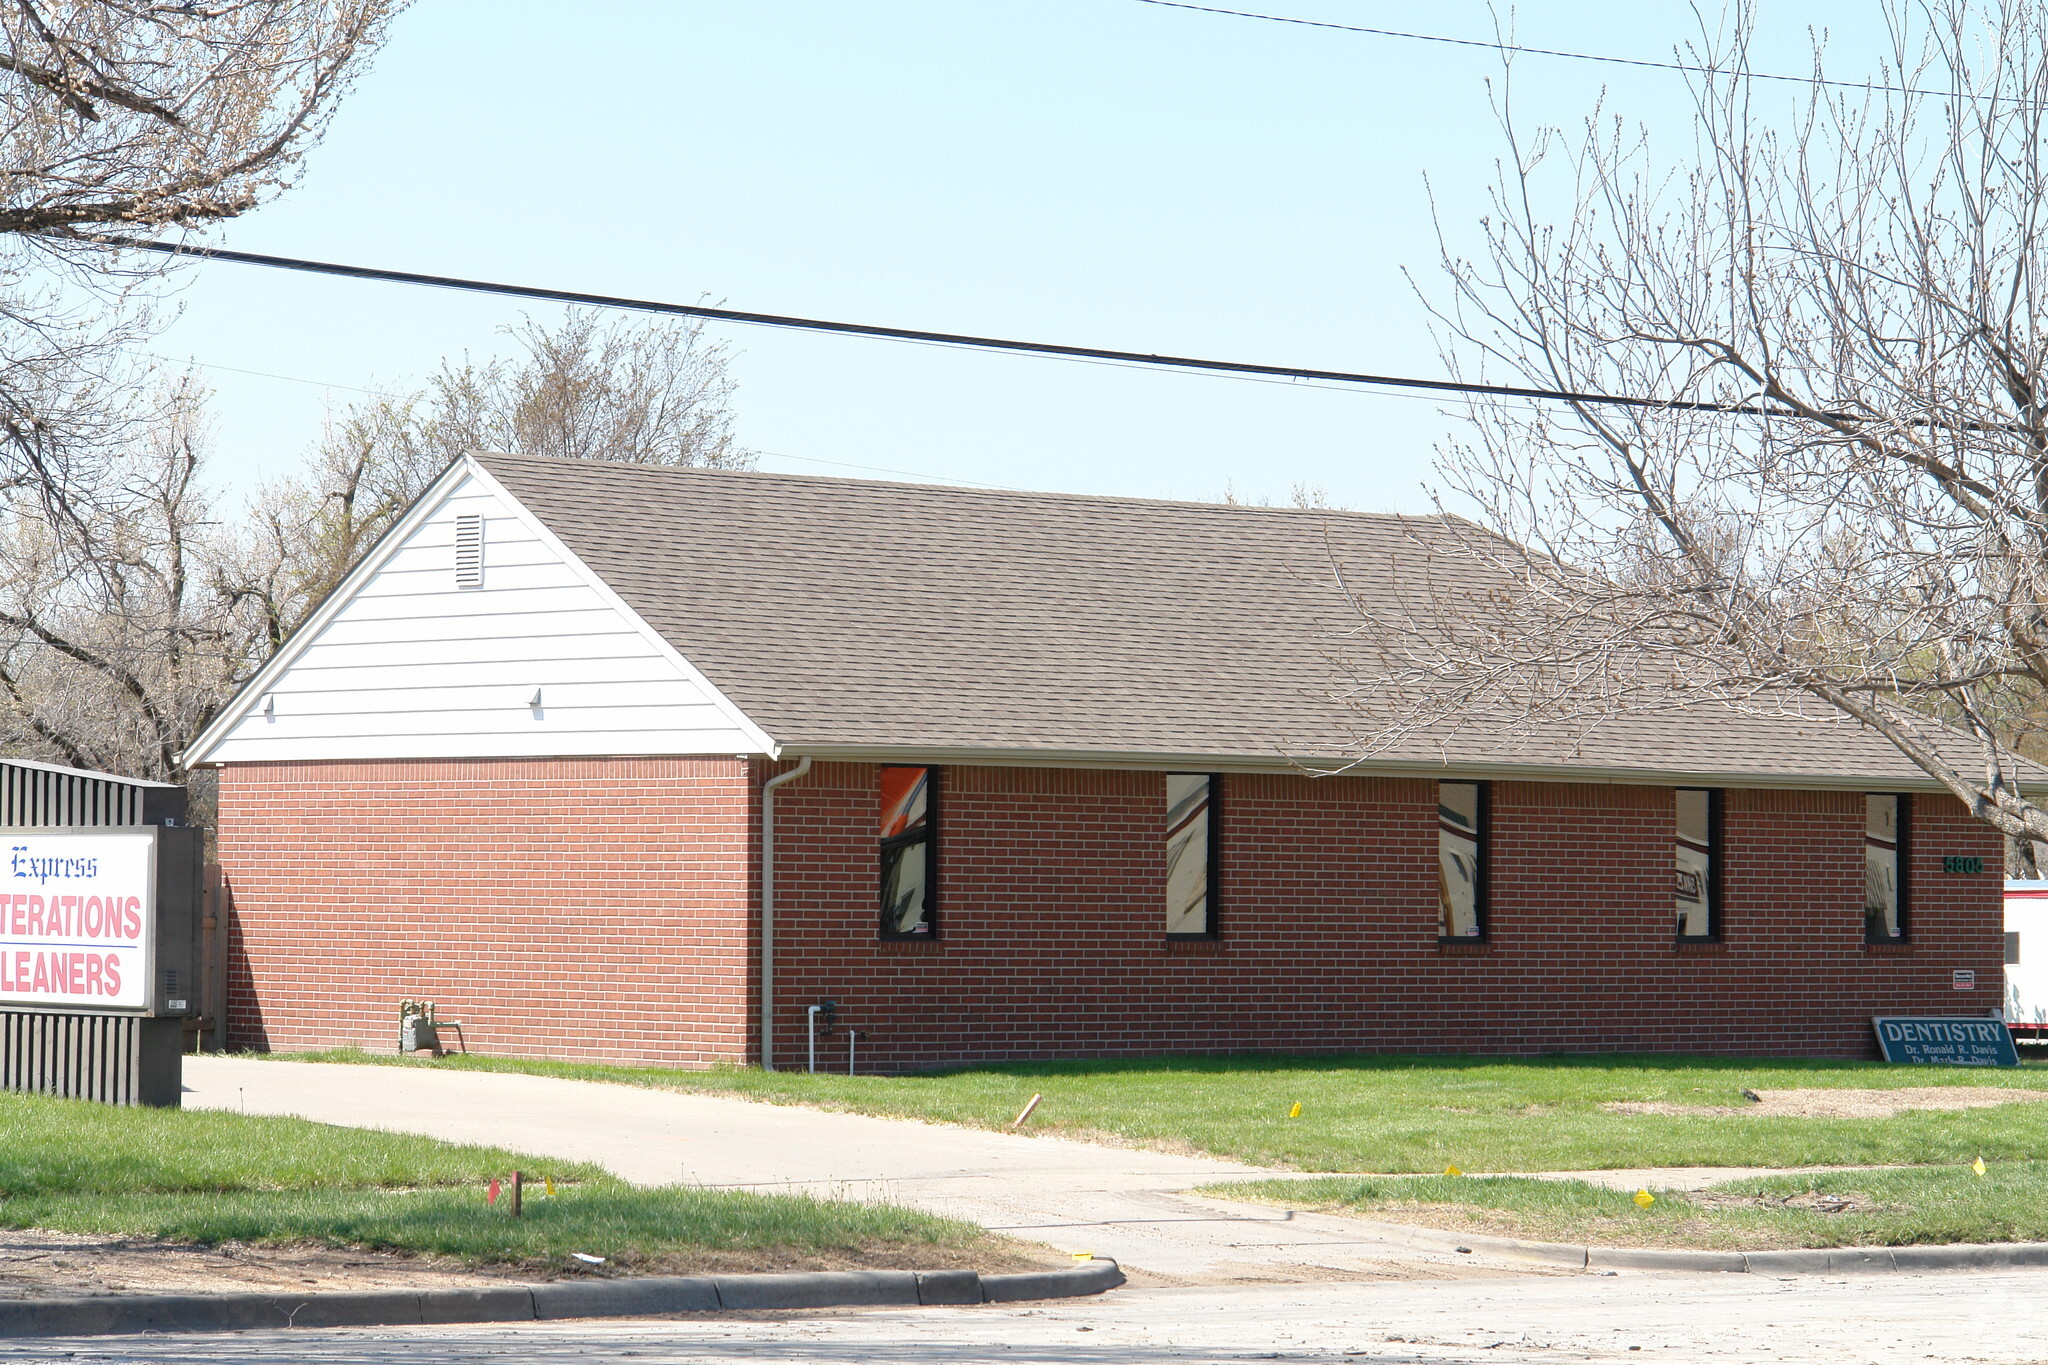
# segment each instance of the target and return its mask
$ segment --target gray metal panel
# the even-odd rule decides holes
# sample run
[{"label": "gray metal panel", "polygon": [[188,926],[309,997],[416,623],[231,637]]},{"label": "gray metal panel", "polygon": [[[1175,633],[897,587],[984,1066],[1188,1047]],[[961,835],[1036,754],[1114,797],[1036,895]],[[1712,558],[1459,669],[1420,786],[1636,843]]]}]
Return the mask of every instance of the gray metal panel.
[{"label": "gray metal panel", "polygon": [[188,795],[185,787],[16,759],[0,758],[0,827],[96,827],[150,824],[181,825],[187,821]]},{"label": "gray metal panel", "polygon": [[145,793],[155,789],[100,775],[58,770],[45,766],[17,765],[0,759],[0,826],[122,826],[144,824]]},{"label": "gray metal panel", "polygon": [[115,1104],[179,1107],[182,1085],[182,1021],[97,1013],[0,1010],[0,1088]]}]

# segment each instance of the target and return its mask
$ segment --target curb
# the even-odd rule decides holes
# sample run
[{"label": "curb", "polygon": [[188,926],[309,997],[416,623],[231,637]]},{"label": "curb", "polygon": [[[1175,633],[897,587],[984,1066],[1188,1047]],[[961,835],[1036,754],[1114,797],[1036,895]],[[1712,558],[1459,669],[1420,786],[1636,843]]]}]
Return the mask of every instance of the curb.
[{"label": "curb", "polygon": [[2048,1266],[2048,1242],[1794,1249],[1750,1252],[1702,1250],[1602,1247],[1464,1234],[1424,1226],[1348,1220],[1367,1227],[1385,1240],[1435,1254],[1466,1253],[1500,1259],[1592,1270],[1632,1269],[1698,1273],[1750,1273],[1774,1275],[1869,1273]]},{"label": "curb", "polygon": [[1794,1249],[1750,1252],[1676,1249],[1614,1248],[1442,1233],[1432,1229],[1407,1229],[1424,1235],[1404,1239],[1434,1251],[1465,1251],[1500,1258],[1598,1270],[1630,1269],[1698,1273],[1748,1273],[1772,1275],[1879,1273],[1931,1270],[2048,1266],[2048,1242]]},{"label": "curb", "polygon": [[993,1275],[967,1271],[824,1272],[574,1281],[480,1289],[348,1292],[282,1296],[263,1294],[109,1296],[0,1301],[0,1338],[451,1324],[651,1315],[692,1312],[868,1306],[958,1305],[1097,1295],[1126,1282],[1114,1260],[1100,1260],[1073,1269]]}]

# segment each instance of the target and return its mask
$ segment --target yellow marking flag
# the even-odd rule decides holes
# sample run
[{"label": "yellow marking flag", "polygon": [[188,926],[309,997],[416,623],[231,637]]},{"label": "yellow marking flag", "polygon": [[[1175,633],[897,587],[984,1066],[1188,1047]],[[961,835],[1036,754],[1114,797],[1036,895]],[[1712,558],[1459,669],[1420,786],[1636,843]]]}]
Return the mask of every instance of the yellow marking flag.
[{"label": "yellow marking flag", "polygon": [[1987,1170],[1986,1165],[1980,1155],[1972,1163],[1971,1168],[1977,1176],[1981,1177],[1985,1176]]},{"label": "yellow marking flag", "polygon": [[1463,1175],[1463,1171],[1452,1163],[1445,1168],[1444,1175],[1454,1177]]},{"label": "yellow marking flag", "polygon": [[1293,1103],[1288,1115],[1289,1118],[1297,1118],[1301,1116],[1302,1110],[1302,1104],[1298,1101]]},{"label": "yellow marking flag", "polygon": [[1641,1188],[1633,1197],[1634,1202],[1640,1207],[1646,1209],[1655,1202],[1655,1197],[1645,1188]]},{"label": "yellow marking flag", "polygon": [[1073,1259],[1077,1261],[1092,1261],[1093,1253],[1085,1251],[1071,1253]]},{"label": "yellow marking flag", "polygon": [[551,1177],[544,1177],[545,1193],[545,1197],[550,1198],[555,1197],[555,1189],[552,1183]]}]

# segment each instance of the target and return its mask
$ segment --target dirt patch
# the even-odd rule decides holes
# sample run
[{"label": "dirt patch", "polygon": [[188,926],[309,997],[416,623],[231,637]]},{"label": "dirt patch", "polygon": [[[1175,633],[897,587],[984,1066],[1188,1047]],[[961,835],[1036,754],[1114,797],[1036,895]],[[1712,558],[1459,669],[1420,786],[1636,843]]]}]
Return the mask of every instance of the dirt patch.
[{"label": "dirt patch", "polygon": [[1888,1211],[1888,1207],[1862,1194],[1850,1195],[1806,1191],[1784,1195],[1749,1195],[1727,1194],[1706,1191],[1687,1195],[1688,1202],[1704,1210],[1755,1209],[1766,1211],[1788,1209],[1831,1215]]},{"label": "dirt patch", "polygon": [[1755,1099],[1741,1106],[1710,1106],[1657,1102],[1617,1101],[1604,1104],[1603,1109],[1621,1114],[1708,1117],[1886,1118],[1908,1110],[1960,1110],[2048,1100],[2048,1091],[1986,1086],[1929,1086],[1892,1089],[1799,1089],[1744,1092]]},{"label": "dirt patch", "polygon": [[[1428,1228],[1437,1231],[1576,1245],[1629,1248],[1759,1251],[1802,1248],[1817,1245],[1802,1230],[1755,1224],[1735,1228],[1716,1224],[1703,1217],[1651,1221],[1622,1216],[1563,1218],[1470,1205],[1415,1202],[1388,1206],[1367,1206],[1328,1211],[1363,1220]],[[1797,1207],[1772,1200],[1762,1201],[1724,1199],[1719,1207]],[[1868,1212],[1872,1206],[1861,1203],[1855,1211]],[[1704,1204],[1700,1196],[1689,1194],[1688,1198]]]},{"label": "dirt patch", "polygon": [[576,1277],[878,1269],[973,1269],[993,1273],[1070,1266],[1072,1261],[1039,1248],[1000,1241],[975,1248],[850,1247],[823,1252],[704,1251],[610,1264],[596,1269],[546,1262],[479,1268],[440,1258],[309,1246],[194,1245],[30,1230],[0,1232],[0,1299],[138,1293],[320,1292],[349,1290],[474,1288]]},{"label": "dirt patch", "polygon": [[251,1247],[232,1244],[210,1247],[33,1230],[0,1232],[0,1295],[11,1298],[110,1293],[300,1291],[482,1287],[503,1283],[505,1278],[437,1260],[308,1247]]},{"label": "dirt patch", "polygon": [[[1178,1138],[1168,1137],[1140,1137],[1087,1127],[1047,1127],[1025,1133],[1029,1136],[1127,1150],[1146,1151],[1181,1157],[1228,1162],[1236,1159]],[[1282,1171],[1299,1169],[1280,1159],[1274,1158],[1247,1163]],[[962,1124],[956,1126],[978,1131],[991,1130]]]},{"label": "dirt patch", "polygon": [[1336,1265],[1289,1261],[1216,1263],[1195,1274],[1166,1274],[1128,1265],[1121,1267],[1134,1288],[1186,1288],[1234,1285],[1516,1279],[1581,1273],[1577,1268],[1530,1262],[1507,1265],[1465,1257],[1437,1255],[1396,1259],[1355,1258]]}]

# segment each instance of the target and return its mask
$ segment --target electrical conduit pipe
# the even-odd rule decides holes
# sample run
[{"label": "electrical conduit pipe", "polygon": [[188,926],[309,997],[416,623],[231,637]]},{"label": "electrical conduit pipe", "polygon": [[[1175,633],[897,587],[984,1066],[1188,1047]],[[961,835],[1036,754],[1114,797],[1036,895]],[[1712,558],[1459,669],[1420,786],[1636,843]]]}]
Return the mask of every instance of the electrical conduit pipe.
[{"label": "electrical conduit pipe", "polygon": [[761,797],[761,859],[760,1002],[760,1061],[763,1071],[773,1071],[774,1005],[774,799],[776,788],[803,776],[811,770],[813,759],[807,754],[801,758],[796,767],[763,783]]}]

